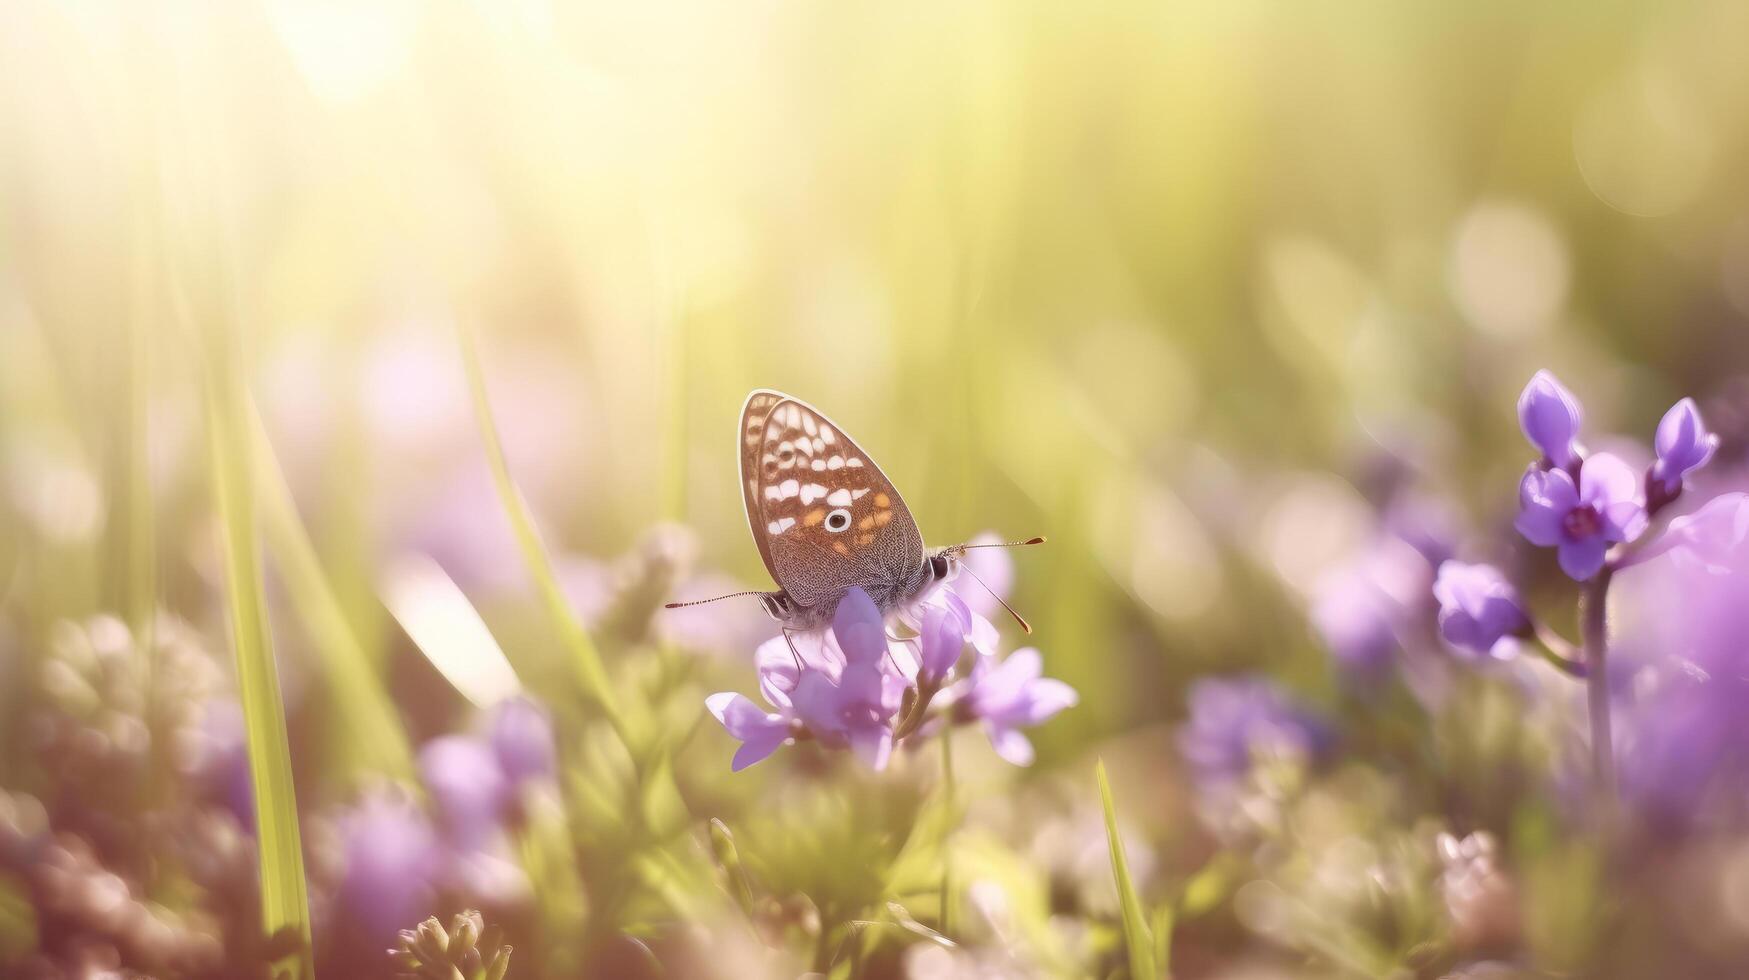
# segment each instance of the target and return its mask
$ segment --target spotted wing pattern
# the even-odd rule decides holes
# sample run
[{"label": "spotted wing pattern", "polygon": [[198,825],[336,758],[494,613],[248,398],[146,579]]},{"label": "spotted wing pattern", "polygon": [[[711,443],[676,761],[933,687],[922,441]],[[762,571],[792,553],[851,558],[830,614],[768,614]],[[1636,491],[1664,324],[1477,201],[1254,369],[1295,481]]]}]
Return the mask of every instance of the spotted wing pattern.
[{"label": "spotted wing pattern", "polygon": [[759,501],[761,475],[760,452],[764,437],[766,417],[772,407],[785,399],[784,395],[775,391],[760,389],[749,394],[741,412],[738,433],[739,472],[744,496],[744,504],[751,532],[767,570],[774,580],[778,580],[778,571],[773,561]]},{"label": "spotted wing pattern", "polygon": [[[915,576],[925,557],[920,531],[900,495],[870,457],[825,416],[801,401],[781,395],[765,409],[758,445],[750,454],[752,431],[749,412],[743,412],[744,486],[749,494],[749,515],[758,514],[752,530],[774,578],[797,603],[807,607],[836,602],[851,586],[862,586],[880,605],[891,601]],[[749,401],[749,409],[759,400],[777,393],[757,391]]]}]

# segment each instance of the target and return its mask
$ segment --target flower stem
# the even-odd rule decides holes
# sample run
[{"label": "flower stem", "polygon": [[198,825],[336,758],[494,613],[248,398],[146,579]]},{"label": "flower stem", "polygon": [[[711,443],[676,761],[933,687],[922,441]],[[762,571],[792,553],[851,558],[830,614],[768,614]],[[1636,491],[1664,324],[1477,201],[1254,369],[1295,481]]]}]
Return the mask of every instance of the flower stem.
[{"label": "flower stem", "polygon": [[932,700],[940,689],[940,681],[923,681],[911,690],[916,691],[915,700],[908,712],[902,714],[894,730],[893,740],[896,744],[913,734],[923,723]]},{"label": "flower stem", "polygon": [[[944,847],[942,854],[942,874],[939,889],[940,917],[940,932],[944,935],[950,935],[953,928],[952,908],[954,887],[952,875],[953,851],[951,847]],[[942,783],[941,788],[946,804],[952,807],[956,786],[951,745],[952,729],[942,732],[940,737],[942,756]]]},{"label": "flower stem", "polygon": [[1593,761],[1594,789],[1598,804],[1607,818],[1613,814],[1617,796],[1616,777],[1611,726],[1611,708],[1606,665],[1607,649],[1607,595],[1614,568],[1608,564],[1586,584],[1581,599],[1581,637],[1588,672],[1587,687]]},{"label": "flower stem", "polygon": [[1536,641],[1535,648],[1550,664],[1573,678],[1584,679],[1589,673],[1586,660],[1582,652],[1563,637],[1539,621],[1531,626],[1528,636]]}]

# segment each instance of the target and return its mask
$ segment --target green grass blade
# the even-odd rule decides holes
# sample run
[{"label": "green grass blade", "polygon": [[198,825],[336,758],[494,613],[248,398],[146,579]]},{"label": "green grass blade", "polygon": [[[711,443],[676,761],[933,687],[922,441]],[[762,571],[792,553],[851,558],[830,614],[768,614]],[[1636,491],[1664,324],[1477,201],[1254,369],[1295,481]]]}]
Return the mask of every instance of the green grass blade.
[{"label": "green grass blade", "polygon": [[1163,904],[1155,913],[1152,925],[1154,944],[1155,967],[1163,977],[1169,977],[1171,973],[1171,943],[1177,916],[1175,908],[1170,904]]},{"label": "green grass blade", "polygon": [[1113,873],[1121,907],[1124,933],[1132,980],[1157,980],[1162,974],[1158,965],[1145,911],[1135,889],[1119,833],[1114,803],[1104,765],[1101,760],[1095,769],[1102,803]]},{"label": "green grass blade", "polygon": [[269,936],[287,933],[298,937],[297,951],[275,969],[278,975],[314,980],[308,903],[288,738],[264,600],[254,509],[247,423],[241,389],[227,366],[208,365],[207,419],[212,480],[222,529],[225,578],[255,803],[264,928]]},{"label": "green grass blade", "polygon": [[472,337],[465,329],[461,331],[461,346],[476,418],[498,495],[511,525],[527,569],[536,586],[548,614],[572,658],[573,668],[585,695],[594,701],[615,730],[624,736],[624,723],[616,706],[603,662],[590,634],[564,596],[527,504],[511,477],[491,409],[483,373]]},{"label": "green grass blade", "polygon": [[147,293],[149,242],[136,206],[133,218],[133,249],[126,337],[128,352],[126,418],[126,569],[127,615],[143,650],[153,650],[150,634],[157,607],[156,557],[153,521],[154,513],[151,485],[148,418],[151,363],[149,304]]},{"label": "green grass blade", "polygon": [[298,514],[288,485],[275,457],[258,413],[251,402],[248,406],[256,495],[261,507],[263,530],[293,606],[304,623],[321,664],[326,688],[334,701],[348,754],[348,770],[377,772],[401,778],[413,777],[412,753],[394,706],[328,580],[314,546]]}]

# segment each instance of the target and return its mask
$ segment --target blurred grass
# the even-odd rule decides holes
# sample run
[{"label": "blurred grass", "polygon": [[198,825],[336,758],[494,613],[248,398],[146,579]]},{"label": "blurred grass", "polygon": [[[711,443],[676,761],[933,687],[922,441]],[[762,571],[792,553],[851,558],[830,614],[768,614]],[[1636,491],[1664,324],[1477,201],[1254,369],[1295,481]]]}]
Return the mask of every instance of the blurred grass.
[{"label": "blurred grass", "polygon": [[224,571],[240,699],[244,715],[259,856],[263,926],[267,936],[292,935],[296,942],[287,976],[314,980],[309,906],[290,749],[263,592],[255,508],[249,414],[239,376],[221,354],[208,365],[206,411],[212,483],[224,541]]},{"label": "blurred grass", "polygon": [[[1098,761],[1095,770],[1104,820],[1113,878],[1121,911],[1124,940],[1128,955],[1129,975],[1134,980],[1167,977],[1165,964],[1161,961],[1155,937],[1150,928],[1149,917],[1136,890],[1120,833],[1115,806],[1103,761]],[[1162,949],[1166,947],[1170,940],[1161,938]],[[1169,927],[1170,918],[1162,921]]]},{"label": "blurred grass", "polygon": [[512,527],[525,569],[534,584],[546,613],[569,655],[581,690],[630,748],[625,722],[599,652],[589,632],[570,605],[555,575],[552,561],[542,544],[527,504],[511,476],[492,410],[478,352],[467,328],[459,332],[461,354],[467,374],[473,412],[487,458],[498,500]]},{"label": "blurred grass", "polygon": [[412,752],[393,703],[328,580],[314,546],[298,515],[292,496],[253,403],[244,408],[248,423],[248,448],[254,464],[253,490],[262,509],[266,535],[293,607],[308,633],[321,666],[322,678],[336,707],[339,731],[331,754],[343,779],[355,779],[361,771],[411,780],[413,773]]}]

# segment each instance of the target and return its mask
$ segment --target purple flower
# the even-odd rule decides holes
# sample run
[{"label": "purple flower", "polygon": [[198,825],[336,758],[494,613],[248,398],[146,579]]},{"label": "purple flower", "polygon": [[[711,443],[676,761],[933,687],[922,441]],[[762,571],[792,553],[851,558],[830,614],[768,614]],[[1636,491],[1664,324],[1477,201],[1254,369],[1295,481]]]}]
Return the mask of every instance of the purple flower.
[{"label": "purple flower", "polygon": [[488,737],[503,773],[516,786],[532,780],[547,780],[553,778],[557,770],[556,749],[551,719],[545,708],[527,697],[514,697],[499,703],[493,710],[488,725]]},{"label": "purple flower", "polygon": [[1501,572],[1487,564],[1470,564],[1449,560],[1441,564],[1432,590],[1440,606],[1438,621],[1441,633],[1453,647],[1505,660],[1513,652],[1507,638],[1525,631],[1530,625],[1516,591]]},{"label": "purple flower", "polygon": [[1325,739],[1322,727],[1310,714],[1291,702],[1285,693],[1271,681],[1260,677],[1205,678],[1192,684],[1188,697],[1190,718],[1178,735],[1179,749],[1200,780],[1211,785],[1224,785],[1242,779],[1260,757],[1290,754],[1308,758],[1318,753]]},{"label": "purple flower", "polygon": [[1679,826],[1715,819],[1738,820],[1749,783],[1749,714],[1742,709],[1749,697],[1749,649],[1741,639],[1749,630],[1749,548],[1729,548],[1732,530],[1740,547],[1749,528],[1749,495],[1735,491],[1717,498],[1695,514],[1674,521],[1660,544],[1679,533],[1678,523],[1688,521],[1687,531],[1711,527],[1708,543],[1720,548],[1692,561],[1681,558],[1691,548],[1678,546],[1672,552],[1673,561],[1648,563],[1619,578],[1612,590],[1617,607],[1618,643],[1611,656],[1633,667],[1632,697],[1618,701],[1618,740],[1623,794],[1651,815]]},{"label": "purple flower", "polygon": [[939,683],[956,665],[966,644],[970,624],[969,617],[962,620],[948,604],[932,605],[924,610],[917,644],[921,678],[930,683]]},{"label": "purple flower", "polygon": [[1518,400],[1518,412],[1521,428],[1531,444],[1541,451],[1547,464],[1555,468],[1568,468],[1579,459],[1576,440],[1581,420],[1581,410],[1578,401],[1550,372],[1543,370],[1536,373],[1526,387]]},{"label": "purple flower", "polygon": [[442,844],[424,813],[409,801],[399,796],[372,796],[338,821],[344,866],[336,897],[343,913],[338,920],[349,925],[363,946],[379,948],[392,939],[398,930],[433,910],[430,906],[435,877],[442,864]]},{"label": "purple flower", "polygon": [[[1000,633],[986,616],[992,608],[1001,608],[992,595],[967,574],[965,578],[955,577],[926,591],[922,598],[897,611],[896,620],[905,627],[920,634],[924,631],[924,618],[934,609],[945,609],[962,625],[965,639],[982,655],[994,655],[999,649]],[[974,571],[995,589],[1004,590],[1012,577],[1012,566],[983,560],[991,555],[1002,556],[1000,548],[971,550],[958,572]],[[914,640],[894,649],[920,653]],[[993,535],[985,534],[974,540],[996,540]],[[900,663],[908,673],[910,666]]]},{"label": "purple flower", "polygon": [[795,714],[822,743],[834,746],[848,745],[865,763],[878,770],[885,767],[893,747],[893,722],[905,680],[887,672],[889,649],[884,621],[877,607],[864,590],[853,586],[838,604],[831,631],[845,660],[836,680],[817,668],[804,670],[791,696]]},{"label": "purple flower", "polygon": [[1387,665],[1397,647],[1395,628],[1398,612],[1361,576],[1348,573],[1340,573],[1320,585],[1314,597],[1310,613],[1313,626],[1340,665],[1363,672],[1375,671]]},{"label": "purple flower", "polygon": [[993,657],[980,656],[954,702],[956,715],[963,719],[974,719],[981,722],[997,754],[1006,761],[1019,766],[1029,766],[1034,758],[1033,746],[1019,728],[1037,726],[1078,701],[1077,692],[1060,680],[1042,677],[1042,657],[1035,648],[1024,648],[1015,651],[998,664]]},{"label": "purple flower", "polygon": [[1453,556],[1463,522],[1450,502],[1441,497],[1404,490],[1392,498],[1383,515],[1384,530],[1405,542],[1420,554],[1430,569]]},{"label": "purple flower", "polygon": [[[940,731],[946,712],[930,713],[931,705],[955,713],[958,721],[983,720],[1004,757],[1031,761],[1031,746],[1013,729],[1042,720],[1074,701],[1074,693],[1059,682],[1038,679],[1037,651],[1025,651],[994,670],[998,631],[954,590],[943,585],[897,612],[894,617],[917,634],[901,641],[891,638],[882,614],[864,590],[852,587],[839,602],[830,629],[775,637],[760,645],[755,655],[760,687],[771,712],[734,693],[720,693],[706,700],[711,713],[743,744],[733,763],[737,771],[764,758],[793,737],[811,737],[827,748],[848,749],[877,771],[887,766],[898,736]],[[943,690],[970,644],[977,662],[971,678]]]},{"label": "purple flower", "polygon": [[738,772],[767,758],[792,736],[790,722],[782,715],[763,711],[752,701],[737,693],[725,692],[712,695],[706,699],[707,708],[732,736],[743,743],[734,756],[731,765],[732,771]]},{"label": "purple flower", "polygon": [[852,588],[839,603],[830,632],[794,634],[795,651],[782,636],[762,644],[757,654],[761,691],[778,712],[764,712],[748,699],[732,693],[714,694],[706,704],[731,735],[743,741],[732,766],[738,770],[761,760],[794,735],[796,722],[825,746],[850,749],[875,769],[884,768],[891,755],[894,718],[908,680],[894,665],[895,651],[904,651],[904,645],[889,647],[884,621],[871,599],[861,588]]},{"label": "purple flower", "polygon": [[1357,559],[1324,576],[1315,588],[1310,609],[1311,623],[1338,663],[1344,668],[1364,674],[1386,668],[1399,648],[1398,631],[1410,623],[1423,608],[1431,574],[1425,558],[1409,544],[1394,536],[1381,536]]},{"label": "purple flower", "polygon": [[1638,495],[1638,482],[1632,469],[1617,457],[1600,452],[1582,462],[1577,483],[1565,470],[1529,470],[1520,483],[1520,512],[1514,524],[1521,534],[1534,545],[1557,548],[1560,567],[1574,580],[1589,580],[1602,566],[1610,544],[1635,540],[1645,529],[1649,520]]},{"label": "purple flower", "polygon": [[1668,410],[1657,427],[1655,438],[1656,459],[1649,474],[1649,486],[1654,485],[1667,498],[1676,496],[1680,492],[1685,475],[1705,465],[1712,457],[1718,444],[1718,438],[1708,431],[1692,398],[1683,398]]},{"label": "purple flower", "polygon": [[1714,498],[1694,512],[1672,520],[1666,530],[1646,548],[1628,557],[1623,566],[1636,565],[1668,553],[1678,565],[1698,567],[1712,574],[1728,574],[1746,552],[1749,541],[1749,493],[1734,491]]},{"label": "purple flower", "polygon": [[484,846],[498,831],[510,797],[510,784],[492,748],[481,739],[463,735],[446,735],[430,740],[419,750],[418,765],[422,782],[437,808],[446,836],[459,848],[470,850]]}]

